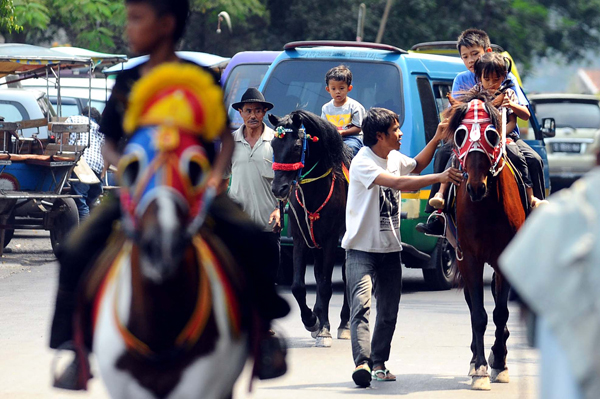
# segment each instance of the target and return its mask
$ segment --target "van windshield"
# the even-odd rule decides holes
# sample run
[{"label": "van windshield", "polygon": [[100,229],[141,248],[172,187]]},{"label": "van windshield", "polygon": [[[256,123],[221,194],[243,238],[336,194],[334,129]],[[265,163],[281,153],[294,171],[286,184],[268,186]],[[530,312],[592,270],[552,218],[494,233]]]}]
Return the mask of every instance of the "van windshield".
[{"label": "van windshield", "polygon": [[556,128],[570,127],[575,129],[580,128],[585,128],[600,129],[600,108],[597,102],[538,102],[535,107],[536,114],[539,120],[546,118],[554,118],[556,122]]},{"label": "van windshield", "polygon": [[352,89],[348,96],[361,103],[366,110],[372,107],[381,107],[389,109],[400,115],[401,123],[403,117],[402,113],[403,107],[401,94],[400,71],[394,64],[353,61],[311,60],[302,59],[284,61],[275,67],[264,87],[263,92],[266,100],[274,104],[274,108],[270,112],[275,115],[282,116],[296,109],[303,109],[321,116],[321,107],[332,99],[325,89],[325,73],[333,67],[343,64],[349,68],[353,74]]},{"label": "van windshield", "polygon": [[228,77],[224,87],[225,99],[225,104],[232,126],[239,127],[243,122],[239,112],[230,107],[232,103],[240,101],[242,96],[246,90],[250,87],[258,88],[262,80],[268,69],[270,64],[240,64],[232,69]]}]

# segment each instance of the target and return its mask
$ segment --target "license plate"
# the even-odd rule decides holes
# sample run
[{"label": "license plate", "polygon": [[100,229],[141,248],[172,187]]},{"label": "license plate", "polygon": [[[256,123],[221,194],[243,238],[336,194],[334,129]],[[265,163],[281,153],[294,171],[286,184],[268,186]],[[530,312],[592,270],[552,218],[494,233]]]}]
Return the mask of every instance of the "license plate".
[{"label": "license plate", "polygon": [[552,151],[555,153],[559,152],[568,153],[580,153],[581,151],[581,143],[556,142],[552,144]]}]

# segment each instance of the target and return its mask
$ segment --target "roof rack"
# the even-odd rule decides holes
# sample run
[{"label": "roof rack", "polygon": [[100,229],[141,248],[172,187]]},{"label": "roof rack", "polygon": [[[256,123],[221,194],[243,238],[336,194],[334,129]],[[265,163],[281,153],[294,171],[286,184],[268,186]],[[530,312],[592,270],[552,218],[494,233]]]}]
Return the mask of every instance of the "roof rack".
[{"label": "roof rack", "polygon": [[296,48],[328,46],[335,47],[344,47],[367,48],[371,49],[388,51],[400,54],[407,54],[407,51],[394,46],[379,43],[348,41],[314,40],[316,41],[301,41],[291,42],[284,45],[284,50],[295,50]]},{"label": "roof rack", "polygon": [[[435,49],[449,49],[456,50],[458,41],[434,41],[432,42],[425,42],[416,44],[411,47],[411,51],[421,51]],[[504,52],[504,49],[500,46],[495,44],[491,44],[492,49],[495,51]]]}]

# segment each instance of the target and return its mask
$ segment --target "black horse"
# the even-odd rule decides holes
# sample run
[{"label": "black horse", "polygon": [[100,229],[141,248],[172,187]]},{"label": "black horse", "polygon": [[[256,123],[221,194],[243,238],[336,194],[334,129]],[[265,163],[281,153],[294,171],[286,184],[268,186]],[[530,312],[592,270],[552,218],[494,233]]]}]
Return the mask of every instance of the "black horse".
[{"label": "black horse", "polygon": [[[274,155],[274,179],[272,185],[272,191],[277,198],[289,201],[289,217],[294,246],[293,251],[293,275],[292,292],[300,308],[302,321],[308,331],[317,339],[316,346],[325,347],[331,346],[332,341],[329,318],[329,304],[332,294],[332,275],[336,250],[341,236],[345,229],[345,214],[348,186],[346,176],[351,156],[351,150],[345,145],[335,126],[316,115],[302,110],[297,110],[281,118],[269,114],[269,119],[276,131],[272,144]],[[316,301],[313,311],[307,306],[305,281],[306,261],[308,250],[312,250],[317,291]],[[344,291],[344,302],[341,313],[341,322],[338,331],[338,339],[349,339],[349,305]],[[345,271],[343,267],[343,274],[345,282]]]}]

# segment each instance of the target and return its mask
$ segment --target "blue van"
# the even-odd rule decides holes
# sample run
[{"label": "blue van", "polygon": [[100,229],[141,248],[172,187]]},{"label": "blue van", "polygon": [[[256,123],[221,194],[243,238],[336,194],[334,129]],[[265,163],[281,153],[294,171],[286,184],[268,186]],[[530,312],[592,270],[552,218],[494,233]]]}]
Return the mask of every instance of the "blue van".
[{"label": "blue van", "polygon": [[[353,89],[348,96],[360,102],[365,108],[380,107],[390,109],[398,114],[403,135],[401,152],[412,157],[418,154],[435,134],[441,113],[449,106],[447,96],[451,89],[454,77],[466,68],[459,58],[436,55],[411,53],[390,45],[361,42],[311,41],[287,43],[284,47],[284,52],[276,58],[262,81],[260,89],[268,100],[276,106],[270,111],[273,115],[282,116],[296,109],[303,109],[320,115],[322,105],[332,99],[325,89],[325,74],[331,68],[344,63],[353,73]],[[406,267],[423,269],[425,281],[435,289],[449,289],[452,284],[454,269],[452,265],[455,260],[454,250],[445,240],[423,235],[415,230],[415,224],[426,221],[427,215],[424,211],[430,192],[430,187],[418,191],[402,193],[402,211],[406,219],[401,222],[401,236],[404,248],[403,261]],[[286,258],[284,245],[292,245],[285,229],[282,235],[282,258]],[[536,136],[541,142],[542,138],[538,123],[531,123],[537,129]],[[433,172],[431,163],[422,173],[428,174]]]}]

